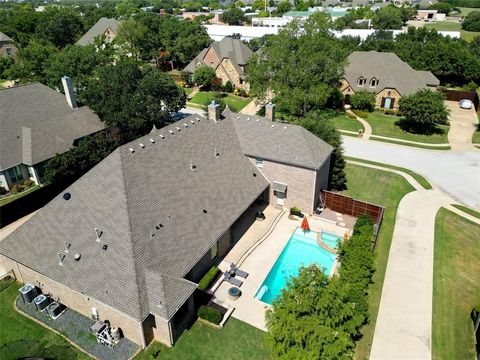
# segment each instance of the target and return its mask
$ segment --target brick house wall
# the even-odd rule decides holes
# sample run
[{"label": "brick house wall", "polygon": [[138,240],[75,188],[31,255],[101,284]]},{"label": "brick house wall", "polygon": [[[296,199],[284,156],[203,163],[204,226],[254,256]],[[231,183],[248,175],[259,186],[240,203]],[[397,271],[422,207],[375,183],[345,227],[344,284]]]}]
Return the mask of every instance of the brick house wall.
[{"label": "brick house wall", "polygon": [[221,60],[216,53],[212,47],[210,47],[205,55],[203,60],[205,64],[212,66],[215,68],[218,66]]},{"label": "brick house wall", "polygon": [[[270,183],[278,182],[287,184],[287,188],[284,201],[284,208],[290,208],[294,206],[299,207],[304,213],[312,213],[317,202],[320,190],[326,188],[328,180],[328,171],[329,159],[328,164],[324,164],[318,171],[279,163],[267,160],[263,160],[263,167],[257,167]],[[269,200],[271,204],[277,204],[277,197],[274,193],[271,186],[269,192]],[[256,158],[249,157],[253,164],[256,165]]]},{"label": "brick house wall", "polygon": [[[385,88],[377,93],[376,92],[375,99],[375,108],[379,109],[383,107],[383,99],[388,97],[392,99],[393,103],[393,110],[399,110],[399,101],[401,96],[396,89],[390,88]],[[340,89],[343,95],[352,95],[356,93],[351,87],[349,83],[343,78],[340,83]],[[365,90],[369,91],[373,89],[368,86],[365,86]]]},{"label": "brick house wall", "polygon": [[3,268],[7,270],[11,269],[14,271],[15,277],[23,283],[29,283],[38,287],[46,294],[51,294],[52,298],[59,301],[74,310],[87,317],[91,318],[92,314],[92,308],[97,308],[100,320],[109,320],[112,326],[118,327],[121,329],[124,336],[142,347],[146,346],[141,323],[135,319],[93,298],[65,286],[37,272],[0,254],[0,263]]}]

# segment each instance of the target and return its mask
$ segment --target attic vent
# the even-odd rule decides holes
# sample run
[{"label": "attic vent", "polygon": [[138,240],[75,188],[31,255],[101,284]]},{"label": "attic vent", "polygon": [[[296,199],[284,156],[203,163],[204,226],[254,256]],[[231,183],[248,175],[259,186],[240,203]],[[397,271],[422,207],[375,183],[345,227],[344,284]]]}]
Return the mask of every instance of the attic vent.
[{"label": "attic vent", "polygon": [[208,213],[206,209],[203,209],[203,213],[206,214]]},{"label": "attic vent", "polygon": [[161,134],[158,136],[162,139],[164,139],[164,135],[162,134]]},{"label": "attic vent", "polygon": [[169,130],[170,135],[171,134],[174,134],[173,130]]},{"label": "attic vent", "polygon": [[64,252],[67,253],[69,253],[69,249],[71,245],[72,244],[68,244],[67,241],[64,242],[65,248]]},{"label": "attic vent", "polygon": [[152,232],[150,232],[150,236],[152,239],[155,235],[155,234],[152,230]]},{"label": "attic vent", "polygon": [[253,177],[256,177],[258,175],[255,173],[253,173]]},{"label": "attic vent", "polygon": [[159,223],[161,224],[159,224],[155,226],[156,230],[158,230],[163,227],[163,224]]},{"label": "attic vent", "polygon": [[191,124],[195,124],[196,123],[192,120],[190,120]]},{"label": "attic vent", "polygon": [[200,118],[196,118],[196,121],[199,122],[200,122]]},{"label": "attic vent", "polygon": [[180,127],[176,127],[177,132],[178,131],[181,131]]},{"label": "attic vent", "polygon": [[259,119],[256,119],[257,122],[259,122]]},{"label": "attic vent", "polygon": [[142,149],[146,147],[145,146],[143,143],[139,143],[139,145]]},{"label": "attic vent", "polygon": [[274,124],[272,124],[271,127],[274,128]]},{"label": "attic vent", "polygon": [[247,121],[250,121],[250,117],[249,118],[248,116]]},{"label": "attic vent", "polygon": [[95,228],[96,236],[96,241],[99,242],[100,242],[100,237],[102,236],[103,232],[97,228]]},{"label": "attic vent", "polygon": [[186,123],[183,124],[185,128],[188,128],[188,124]]},{"label": "attic vent", "polygon": [[221,154],[217,151],[217,148],[214,148],[214,156],[217,157]]},{"label": "attic vent", "polygon": [[285,130],[288,128],[285,126],[282,128]]},{"label": "attic vent", "polygon": [[237,119],[240,119],[240,116],[237,116]]},{"label": "attic vent", "polygon": [[77,261],[79,261],[81,257],[81,254],[77,253],[74,255],[74,260]]},{"label": "attic vent", "polygon": [[132,148],[129,148],[129,150],[132,154],[133,153],[136,151]]},{"label": "attic vent", "polygon": [[108,246],[107,244],[104,244],[102,247],[103,250],[107,250]]},{"label": "attic vent", "polygon": [[155,143],[155,140],[152,138],[149,139],[149,140],[152,144]]},{"label": "attic vent", "polygon": [[71,194],[68,192],[67,192],[63,194],[63,199],[67,201],[71,198]]},{"label": "attic vent", "polygon": [[194,171],[198,168],[197,167],[194,163],[193,165],[193,161],[190,161],[190,167],[192,171]]}]

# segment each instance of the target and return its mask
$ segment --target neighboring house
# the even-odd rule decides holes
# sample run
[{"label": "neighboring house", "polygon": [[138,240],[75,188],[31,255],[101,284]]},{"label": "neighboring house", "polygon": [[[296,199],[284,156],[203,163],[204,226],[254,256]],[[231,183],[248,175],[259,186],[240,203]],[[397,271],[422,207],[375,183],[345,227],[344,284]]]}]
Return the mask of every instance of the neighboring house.
[{"label": "neighboring house", "polygon": [[214,10],[216,11],[206,12],[183,12],[182,14],[182,18],[185,19],[195,20],[198,16],[202,16],[202,15],[206,17],[213,15],[213,17],[207,21],[211,24],[226,25],[220,19],[220,18],[224,11],[222,10]]},{"label": "neighboring house", "polygon": [[440,13],[438,13],[438,10],[418,10],[416,17],[419,20],[423,20],[427,22],[440,21],[445,21],[446,17],[446,14]]},{"label": "neighboring house", "polygon": [[12,39],[4,33],[0,32],[0,56],[13,57],[17,56],[16,55],[17,49],[14,43],[13,39]]},{"label": "neighboring house", "polygon": [[346,102],[348,102],[348,97],[362,90],[376,93],[375,108],[398,109],[399,101],[402,96],[410,95],[421,89],[429,88],[435,90],[439,85],[439,81],[430,71],[417,71],[404,62],[394,53],[378,52],[374,51],[362,52],[356,52],[352,53],[348,58],[348,64],[345,69],[344,76],[341,82],[340,90],[346,97]]},{"label": "neighboring house", "polygon": [[[103,129],[104,125],[94,113],[87,106],[77,107],[73,92],[73,87],[66,91],[67,96],[39,83],[34,83],[28,85],[18,86],[0,91],[1,102],[0,111],[0,185],[8,190],[14,184],[29,179],[38,184],[42,182],[44,163],[57,154],[67,152],[79,139]],[[64,86],[68,87],[71,78],[63,78]]]},{"label": "neighboring house", "polygon": [[[266,118],[237,114],[226,109],[221,117],[218,103],[208,106],[208,118],[192,115],[118,148],[38,212],[26,223],[0,242],[0,262],[5,269],[12,269],[20,281],[33,284],[71,308],[89,317],[95,314],[119,328],[126,337],[145,348],[154,338],[170,346],[195,319],[198,306],[193,295],[199,281],[215,262],[225,257],[238,239],[232,235],[232,228],[243,224],[251,205],[259,201],[301,207],[305,213],[311,213],[318,202],[320,191],[327,186],[332,147],[300,126],[270,121]],[[269,105],[266,111],[268,118],[273,119],[275,106]]]},{"label": "neighboring house", "polygon": [[196,68],[203,65],[208,65],[215,69],[216,76],[221,79],[224,85],[228,80],[236,87],[248,90],[248,84],[245,83],[245,75],[247,63],[253,54],[252,50],[245,45],[241,40],[229,37],[225,37],[220,41],[215,42],[207,48],[203,49],[183,70],[193,75]]},{"label": "neighboring house", "polygon": [[103,17],[96,22],[77,42],[77,44],[82,46],[86,45],[93,44],[96,37],[104,35],[107,43],[111,43],[118,33],[118,28],[121,22],[115,19]]}]

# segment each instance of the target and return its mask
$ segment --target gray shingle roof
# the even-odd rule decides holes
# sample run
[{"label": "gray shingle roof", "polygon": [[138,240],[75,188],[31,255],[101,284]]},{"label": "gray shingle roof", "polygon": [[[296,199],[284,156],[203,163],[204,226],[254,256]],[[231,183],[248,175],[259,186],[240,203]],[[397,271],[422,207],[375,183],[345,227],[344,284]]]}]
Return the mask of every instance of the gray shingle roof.
[{"label": "gray shingle roof", "polygon": [[0,32],[0,42],[2,42],[13,43],[13,39],[8,36],[2,32]]},{"label": "gray shingle roof", "polygon": [[[365,52],[356,51],[350,54],[344,76],[354,91],[366,90],[378,93],[385,88],[395,88],[402,96],[409,95],[432,84],[436,86],[440,83],[433,74],[424,71],[420,72],[413,69],[407,63],[402,61],[396,54],[392,53],[371,51]],[[380,82],[375,88],[370,88],[370,81],[373,77]],[[361,76],[367,80],[366,86],[358,86],[358,80]]]},{"label": "gray shingle roof", "polygon": [[[0,252],[72,288],[106,303],[139,320],[151,313],[168,318],[191,293],[195,285],[182,278],[200,259],[243,212],[268,186],[268,182],[242,153],[233,125],[230,121],[210,122],[198,116],[191,116],[183,121],[162,129],[119,148],[66,190],[72,195],[67,202],[59,195],[28,222],[0,243]],[[81,260],[76,262],[67,256],[62,267],[58,265],[57,253],[63,250],[65,240],[71,243],[71,251],[81,253]],[[103,231],[100,244],[95,241],[95,227]],[[196,167],[196,171],[191,171],[190,160]],[[161,302],[166,305],[161,309],[157,305]],[[107,250],[102,250],[102,244],[108,245]],[[215,157],[215,147],[220,155]]]},{"label": "gray shingle roof", "polygon": [[40,83],[32,84],[5,89],[0,91],[0,170],[4,170],[22,163],[29,165],[33,165],[69,150],[75,140],[103,129],[104,125],[94,113],[86,106],[73,110],[68,104],[64,95]]},{"label": "gray shingle roof", "polygon": [[244,154],[250,156],[311,169],[316,169],[320,168],[334,150],[331,146],[300,126],[288,123],[270,122],[261,117],[238,114],[225,110],[225,116],[233,118],[236,131]]},{"label": "gray shingle roof", "polygon": [[202,50],[197,57],[190,62],[183,70],[193,73],[195,70],[197,63],[204,63],[204,58],[209,48],[212,48],[221,60],[227,58],[229,58],[239,75],[244,75],[244,69],[239,65],[246,65],[253,54],[252,50],[245,45],[241,40],[229,37],[225,37],[220,41],[216,41],[209,47]]},{"label": "gray shingle roof", "polygon": [[112,18],[107,18],[103,17],[96,22],[77,42],[78,45],[86,45],[93,44],[96,37],[105,33],[109,28],[115,33],[117,33],[119,24],[120,26],[120,21]]}]

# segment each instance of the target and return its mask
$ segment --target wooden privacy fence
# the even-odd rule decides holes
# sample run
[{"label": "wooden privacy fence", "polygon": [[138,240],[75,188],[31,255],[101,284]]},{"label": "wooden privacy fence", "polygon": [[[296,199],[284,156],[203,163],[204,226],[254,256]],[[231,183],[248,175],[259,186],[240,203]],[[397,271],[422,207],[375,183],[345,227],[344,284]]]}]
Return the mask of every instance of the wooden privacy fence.
[{"label": "wooden privacy fence", "polygon": [[458,101],[457,102],[463,99],[468,99],[472,101],[474,105],[475,110],[479,112],[479,106],[480,100],[478,95],[476,91],[456,90],[447,89],[443,88],[440,88],[439,91],[443,93],[445,96],[447,100],[452,101]]},{"label": "wooden privacy fence", "polygon": [[384,207],[377,205],[354,199],[350,197],[324,190],[322,192],[323,201],[326,207],[337,212],[355,217],[365,214],[369,215],[374,223],[376,224],[376,229],[374,241],[372,245],[375,249],[378,233],[382,222],[384,211]]}]

